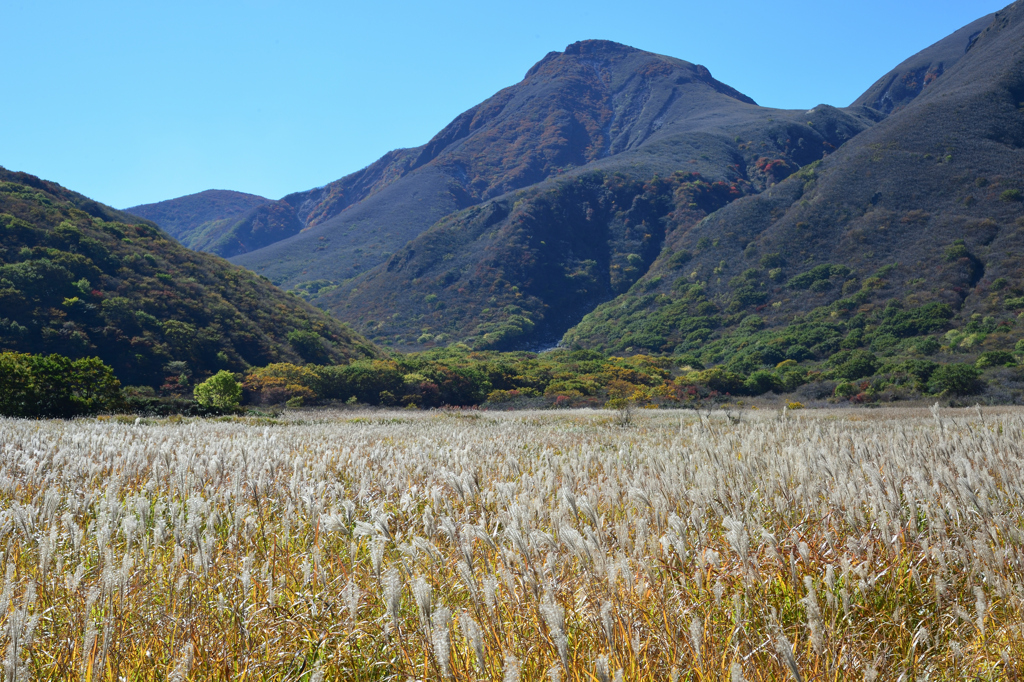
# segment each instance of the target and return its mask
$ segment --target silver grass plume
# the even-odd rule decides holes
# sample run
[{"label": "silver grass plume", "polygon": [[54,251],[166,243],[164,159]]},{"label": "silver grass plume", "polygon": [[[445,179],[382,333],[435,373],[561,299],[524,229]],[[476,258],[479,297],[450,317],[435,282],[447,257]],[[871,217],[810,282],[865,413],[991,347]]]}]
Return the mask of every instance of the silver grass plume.
[{"label": "silver grass plume", "polygon": [[478,671],[482,673],[485,669],[485,660],[484,651],[483,632],[479,624],[466,612],[462,612],[459,617],[459,624],[464,635],[475,655]]},{"label": "silver grass plume", "polygon": [[988,606],[983,588],[979,586],[975,586],[973,590],[976,598],[975,608],[977,617],[975,622],[979,631],[983,636],[985,633],[985,616]]},{"label": "silver grass plume", "polygon": [[810,639],[815,652],[820,655],[822,653],[824,644],[823,635],[823,624],[820,610],[816,595],[816,591],[813,579],[809,576],[804,576],[804,583],[807,593],[806,597],[802,600],[805,605],[808,626],[810,633]]},{"label": "silver grass plume", "polygon": [[783,660],[796,682],[803,682],[803,678],[800,672],[796,661],[793,655],[792,645],[779,626],[775,626],[774,646],[777,652]]},{"label": "silver grass plume", "polygon": [[607,655],[602,655],[597,658],[595,666],[595,674],[599,682],[611,682],[609,674],[609,660]]},{"label": "silver grass plume", "polygon": [[694,616],[690,624],[689,631],[690,641],[694,651],[695,659],[700,662],[702,654],[702,646],[704,631],[704,620]]},{"label": "silver grass plume", "polygon": [[91,614],[96,602],[100,596],[100,589],[94,585],[90,590],[87,596],[85,609],[86,629],[84,634],[83,645],[82,667],[80,673],[81,680],[86,680],[92,678],[92,667],[89,663],[95,643],[97,632],[96,626]]},{"label": "silver grass plume", "polygon": [[521,668],[521,664],[518,658],[512,654],[506,654],[504,658],[503,673],[503,682],[520,682]]},{"label": "silver grass plume", "polygon": [[175,661],[175,665],[168,678],[168,682],[185,682],[192,668],[194,657],[194,651],[193,646],[190,641],[186,645]]},{"label": "silver grass plume", "polygon": [[496,577],[492,575],[488,575],[483,578],[482,583],[484,599],[484,604],[489,613],[493,614],[496,607],[496,592],[498,585],[498,581]]},{"label": "silver grass plume", "polygon": [[614,627],[613,606],[609,601],[603,601],[600,611],[600,618],[603,631],[607,645],[612,649],[614,642]]},{"label": "silver grass plume", "polygon": [[451,611],[446,607],[442,605],[433,610],[431,617],[431,642],[435,658],[445,680],[451,677],[451,672],[449,667],[450,645],[450,634],[449,629],[451,617]]},{"label": "silver grass plume", "polygon": [[413,579],[412,588],[421,624],[424,630],[429,630],[432,613],[432,586],[422,576],[418,576]]},{"label": "silver grass plume", "polygon": [[568,668],[567,646],[568,642],[564,627],[564,608],[556,602],[550,592],[546,592],[540,604],[540,612],[547,626],[552,640],[564,668]]},{"label": "silver grass plume", "polygon": [[352,624],[355,624],[358,620],[358,614],[361,596],[361,592],[353,577],[351,577],[343,591],[342,594],[346,604]]},{"label": "silver grass plume", "polygon": [[374,575],[380,578],[385,545],[384,540],[375,536],[371,543],[371,564]]},{"label": "silver grass plume", "polygon": [[401,593],[402,587],[399,573],[395,568],[391,568],[384,572],[382,580],[384,591],[384,596],[385,606],[391,621],[392,627],[397,628],[399,623],[399,614],[401,602]]}]

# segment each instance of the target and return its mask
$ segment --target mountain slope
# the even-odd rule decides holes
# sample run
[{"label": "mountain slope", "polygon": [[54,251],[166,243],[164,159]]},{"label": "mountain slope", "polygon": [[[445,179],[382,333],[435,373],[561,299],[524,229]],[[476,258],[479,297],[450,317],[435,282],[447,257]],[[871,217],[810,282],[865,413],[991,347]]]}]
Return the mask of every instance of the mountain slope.
[{"label": "mountain slope", "polygon": [[140,205],[125,209],[125,212],[153,222],[184,245],[194,250],[209,251],[212,244],[221,238],[224,232],[253,209],[271,201],[261,196],[226,190],[207,190],[198,193],[156,203]]},{"label": "mountain slope", "polygon": [[188,251],[151,223],[102,205],[51,182],[0,168],[0,350],[58,353],[72,357],[97,356],[112,367],[124,384],[160,385],[167,374],[203,376],[219,369],[237,369],[281,361],[335,361],[376,355],[376,349],[340,323],[253,274],[213,256]]},{"label": "mountain slope", "polygon": [[992,23],[994,15],[990,14],[980,18],[909,58],[877,81],[851,105],[871,107],[887,115],[907,104],[964,56],[980,33]]},{"label": "mountain slope", "polygon": [[[251,234],[296,235],[232,259],[288,287],[317,280],[334,285],[380,264],[436,222],[461,209],[559,176],[570,175],[580,167],[618,170],[646,178],[683,169],[717,179],[746,172],[728,168],[744,160],[738,145],[751,140],[733,140],[743,126],[759,120],[765,130],[773,113],[715,79],[701,66],[605,41],[586,41],[569,46],[563,53],[551,53],[531,69],[523,80],[461,115],[423,147],[393,152],[365,170],[325,187],[259,208],[235,227],[245,234],[235,240],[244,244]],[[804,130],[786,129],[787,121],[775,121],[777,139],[754,141],[771,151],[784,147],[788,162],[816,160],[838,137],[833,129],[806,135]],[[705,148],[700,138],[729,131],[728,145]],[[843,121],[839,126],[851,134],[869,124],[869,120]]]},{"label": "mountain slope", "polygon": [[[704,67],[610,43],[591,41],[548,56],[516,87],[531,92],[537,77],[555,92],[576,86],[564,73],[595,73],[593,105],[582,118],[602,122],[604,127],[576,147],[584,163],[444,218],[398,249],[386,262],[340,286],[317,289],[315,302],[381,342],[405,349],[420,344],[464,340],[480,348],[532,347],[555,341],[595,305],[629,288],[646,270],[672,236],[738,196],[760,192],[853,137],[872,124],[879,114],[865,109],[844,111],[823,105],[810,112],[767,109],[711,78]],[[483,185],[483,198],[507,186]],[[510,119],[532,132],[529,118]],[[284,243],[266,251],[281,253]],[[481,142],[495,136],[486,131]]]},{"label": "mountain slope", "polygon": [[[1016,339],[1017,310],[1024,304],[1024,274],[1019,255],[1024,248],[1024,4],[1018,1],[995,15],[964,55],[912,99],[898,100],[890,115],[811,168],[806,168],[768,191],[732,202],[686,231],[678,232],[645,276],[629,292],[597,308],[564,336],[567,345],[633,352],[644,350],[697,354],[709,363],[731,360],[746,371],[784,359],[828,358],[839,351],[860,349],[898,357],[922,347],[943,348],[950,354],[1011,346]],[[924,344],[921,336],[946,331],[934,345]],[[955,35],[958,42],[978,28],[974,24]],[[877,86],[858,101],[878,101]]]}]

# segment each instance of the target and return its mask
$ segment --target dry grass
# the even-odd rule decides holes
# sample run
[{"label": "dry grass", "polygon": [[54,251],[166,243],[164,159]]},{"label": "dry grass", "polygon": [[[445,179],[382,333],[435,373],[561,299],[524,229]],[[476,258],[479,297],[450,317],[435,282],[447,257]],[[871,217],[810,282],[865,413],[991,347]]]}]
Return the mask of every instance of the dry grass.
[{"label": "dry grass", "polygon": [[1024,414],[1014,411],[917,411],[747,412],[738,424],[723,414],[640,411],[627,428],[603,412],[482,414],[438,413],[320,413],[311,420],[271,425],[240,420],[141,423],[0,421],[0,570],[6,569],[0,600],[5,679],[214,680],[409,680],[777,680],[1018,679],[1024,650],[1023,574]]}]

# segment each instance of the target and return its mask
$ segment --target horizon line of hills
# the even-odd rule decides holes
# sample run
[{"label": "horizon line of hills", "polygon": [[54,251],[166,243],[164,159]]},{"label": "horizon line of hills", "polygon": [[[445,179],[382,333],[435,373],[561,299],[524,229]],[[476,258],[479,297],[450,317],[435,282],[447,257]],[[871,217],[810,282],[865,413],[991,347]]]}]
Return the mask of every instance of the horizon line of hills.
[{"label": "horizon line of hills", "polygon": [[[586,40],[545,56],[520,81],[460,115],[423,146],[390,152],[366,168],[323,186],[276,200],[219,189],[118,211],[27,174],[0,170],[0,349],[106,354],[119,373],[153,384],[169,362],[186,362],[194,372],[278,361],[326,361],[464,344],[475,350],[535,350],[558,344],[610,353],[685,356],[706,365],[728,364],[747,373],[789,358],[798,363],[826,362],[837,352],[861,349],[892,358],[912,354],[929,334],[950,357],[1011,345],[1024,293],[1024,1],[981,18],[896,66],[848,107],[818,106],[808,111],[765,108],[712,76],[704,66],[606,41]],[[911,319],[896,330],[885,322],[895,315]]]}]

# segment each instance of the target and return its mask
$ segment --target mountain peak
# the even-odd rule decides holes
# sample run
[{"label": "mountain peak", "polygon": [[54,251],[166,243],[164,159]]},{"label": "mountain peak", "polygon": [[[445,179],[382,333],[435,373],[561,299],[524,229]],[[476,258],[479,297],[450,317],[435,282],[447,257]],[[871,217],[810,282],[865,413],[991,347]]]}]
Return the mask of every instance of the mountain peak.
[{"label": "mountain peak", "polygon": [[586,55],[604,53],[628,54],[642,51],[635,48],[612,41],[596,39],[587,39],[589,40],[578,41],[567,46],[563,53],[566,55]]}]

